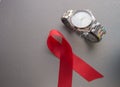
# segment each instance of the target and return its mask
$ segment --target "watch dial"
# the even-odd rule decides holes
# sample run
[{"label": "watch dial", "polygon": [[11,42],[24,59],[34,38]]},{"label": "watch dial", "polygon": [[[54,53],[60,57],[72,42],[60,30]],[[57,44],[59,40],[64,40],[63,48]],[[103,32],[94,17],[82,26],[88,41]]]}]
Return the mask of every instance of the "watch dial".
[{"label": "watch dial", "polygon": [[89,13],[85,12],[78,12],[72,16],[71,21],[73,25],[77,27],[82,28],[86,27],[90,25],[92,21],[91,15]]}]

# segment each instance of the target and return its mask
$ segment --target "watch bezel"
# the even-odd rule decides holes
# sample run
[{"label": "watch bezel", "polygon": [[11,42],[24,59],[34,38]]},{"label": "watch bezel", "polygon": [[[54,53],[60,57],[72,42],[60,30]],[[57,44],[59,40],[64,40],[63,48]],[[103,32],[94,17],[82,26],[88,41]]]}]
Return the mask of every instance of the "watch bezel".
[{"label": "watch bezel", "polygon": [[[90,31],[90,26],[94,23],[95,19],[95,18],[92,13],[91,11],[87,10],[75,10],[75,12],[74,10],[72,14],[68,19],[68,20],[71,26],[78,31],[84,31],[82,32],[88,31],[86,32]],[[84,27],[78,27],[73,24],[71,20],[72,17],[77,13],[79,12],[85,12],[91,16],[91,22],[88,26]]]}]

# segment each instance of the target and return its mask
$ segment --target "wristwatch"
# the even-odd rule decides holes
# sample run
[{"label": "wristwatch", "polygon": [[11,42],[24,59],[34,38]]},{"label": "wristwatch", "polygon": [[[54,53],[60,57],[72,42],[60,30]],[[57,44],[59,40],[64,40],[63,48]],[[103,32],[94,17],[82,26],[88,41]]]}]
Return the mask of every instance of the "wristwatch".
[{"label": "wristwatch", "polygon": [[106,32],[105,28],[98,22],[90,10],[70,10],[66,11],[63,15],[61,19],[64,25],[70,29],[71,31],[75,32],[80,33],[80,35],[84,37],[86,39],[92,42],[99,42],[102,38],[103,36]]}]

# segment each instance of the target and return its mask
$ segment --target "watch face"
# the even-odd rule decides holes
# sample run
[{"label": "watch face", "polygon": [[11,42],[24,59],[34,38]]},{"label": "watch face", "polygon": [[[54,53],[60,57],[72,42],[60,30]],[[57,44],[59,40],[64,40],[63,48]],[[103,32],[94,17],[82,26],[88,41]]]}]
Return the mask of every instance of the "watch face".
[{"label": "watch face", "polygon": [[80,28],[84,28],[90,25],[92,21],[92,18],[90,14],[84,11],[81,11],[76,13],[71,17],[71,21],[73,25]]}]

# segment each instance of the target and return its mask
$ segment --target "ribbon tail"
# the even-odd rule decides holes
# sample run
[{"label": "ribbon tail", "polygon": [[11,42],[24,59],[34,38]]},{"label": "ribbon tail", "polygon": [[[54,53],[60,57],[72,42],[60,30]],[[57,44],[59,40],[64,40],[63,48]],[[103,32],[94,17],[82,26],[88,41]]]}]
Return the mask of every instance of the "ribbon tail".
[{"label": "ribbon tail", "polygon": [[73,67],[76,72],[88,81],[91,81],[96,79],[101,78],[104,76],[101,74],[93,68],[80,58],[74,54],[73,57]]},{"label": "ribbon tail", "polygon": [[[73,72],[73,61],[72,61],[72,58],[70,59],[70,57],[67,56],[67,57],[64,56],[60,59],[60,68],[59,68],[59,79],[58,79],[58,87],[72,87],[72,72]],[[68,58],[67,58],[68,57]]]}]

